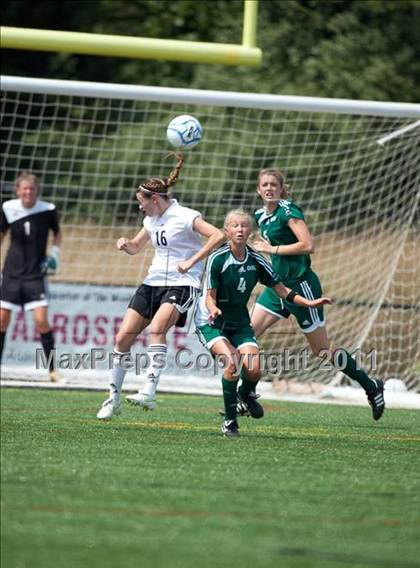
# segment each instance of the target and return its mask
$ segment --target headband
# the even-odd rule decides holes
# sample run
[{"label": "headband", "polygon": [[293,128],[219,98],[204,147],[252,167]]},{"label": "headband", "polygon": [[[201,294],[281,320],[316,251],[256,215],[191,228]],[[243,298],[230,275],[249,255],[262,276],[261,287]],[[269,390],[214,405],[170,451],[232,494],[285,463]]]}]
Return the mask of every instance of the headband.
[{"label": "headband", "polygon": [[157,191],[151,190],[142,185],[140,185],[137,191],[143,191],[148,194],[154,194],[162,196],[168,196],[169,194],[168,190],[164,193],[160,191]]}]

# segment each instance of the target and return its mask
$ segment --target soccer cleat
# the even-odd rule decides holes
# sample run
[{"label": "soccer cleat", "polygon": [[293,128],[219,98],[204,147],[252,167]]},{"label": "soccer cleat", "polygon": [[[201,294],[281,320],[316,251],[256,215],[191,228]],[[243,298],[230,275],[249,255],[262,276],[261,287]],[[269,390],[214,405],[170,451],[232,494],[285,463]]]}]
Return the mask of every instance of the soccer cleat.
[{"label": "soccer cleat", "polygon": [[229,438],[238,437],[239,435],[239,427],[236,419],[232,419],[234,420],[224,420],[221,427],[221,430],[224,436]]},{"label": "soccer cleat", "polygon": [[238,392],[237,414],[241,416],[250,416],[255,419],[263,418],[264,414],[264,410],[261,404],[258,403],[256,399],[261,396],[251,391],[246,397],[242,397]]},{"label": "soccer cleat", "polygon": [[105,400],[97,414],[97,418],[101,420],[110,420],[114,416],[121,414],[121,400],[113,398],[109,398]]},{"label": "soccer cleat", "polygon": [[156,398],[150,395],[139,392],[135,394],[126,396],[126,400],[131,404],[142,407],[144,411],[154,410],[156,406]]},{"label": "soccer cleat", "polygon": [[374,420],[379,420],[383,413],[385,408],[384,391],[384,382],[379,379],[373,380],[376,384],[376,389],[371,392],[367,393],[368,401],[372,408],[372,415]]}]

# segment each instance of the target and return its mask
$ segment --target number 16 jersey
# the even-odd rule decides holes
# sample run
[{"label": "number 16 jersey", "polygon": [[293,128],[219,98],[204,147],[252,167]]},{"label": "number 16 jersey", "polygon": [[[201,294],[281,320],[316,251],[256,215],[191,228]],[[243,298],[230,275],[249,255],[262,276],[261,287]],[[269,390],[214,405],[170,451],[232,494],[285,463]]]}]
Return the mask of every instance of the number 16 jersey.
[{"label": "number 16 jersey", "polygon": [[193,228],[194,219],[202,216],[198,211],[179,205],[176,199],[171,199],[171,204],[161,216],[145,217],[142,224],[149,234],[155,252],[153,260],[146,277],[143,283],[152,286],[191,286],[199,289],[204,266],[202,262],[197,262],[186,274],[181,274],[177,269],[178,264],[188,259],[200,250],[203,245],[200,236]]}]

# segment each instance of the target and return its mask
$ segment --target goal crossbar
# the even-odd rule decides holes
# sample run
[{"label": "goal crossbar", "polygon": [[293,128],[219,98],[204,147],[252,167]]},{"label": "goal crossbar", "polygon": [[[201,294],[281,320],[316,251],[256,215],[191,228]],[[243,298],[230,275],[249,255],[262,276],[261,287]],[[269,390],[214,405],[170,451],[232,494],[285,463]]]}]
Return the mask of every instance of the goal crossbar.
[{"label": "goal crossbar", "polygon": [[131,100],[141,100],[159,102],[194,104],[230,107],[253,108],[267,110],[281,110],[379,116],[390,117],[407,117],[420,118],[420,104],[377,101],[362,101],[316,97],[275,95],[177,88],[142,86],[118,84],[107,84],[96,82],[86,82],[18,77],[3,75],[1,79],[2,90],[43,94],[70,95],[91,97],[112,98]]}]

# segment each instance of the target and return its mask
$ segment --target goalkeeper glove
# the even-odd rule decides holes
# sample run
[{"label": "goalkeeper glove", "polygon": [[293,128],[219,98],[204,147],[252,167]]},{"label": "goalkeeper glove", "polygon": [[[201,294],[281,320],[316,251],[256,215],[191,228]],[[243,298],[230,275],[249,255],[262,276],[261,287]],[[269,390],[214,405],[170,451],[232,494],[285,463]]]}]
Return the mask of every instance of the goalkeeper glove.
[{"label": "goalkeeper glove", "polygon": [[52,275],[56,274],[59,270],[60,266],[60,248],[54,244],[51,249],[50,255],[42,262],[41,266],[41,270],[42,274],[48,275]]}]

